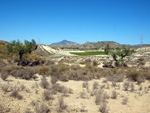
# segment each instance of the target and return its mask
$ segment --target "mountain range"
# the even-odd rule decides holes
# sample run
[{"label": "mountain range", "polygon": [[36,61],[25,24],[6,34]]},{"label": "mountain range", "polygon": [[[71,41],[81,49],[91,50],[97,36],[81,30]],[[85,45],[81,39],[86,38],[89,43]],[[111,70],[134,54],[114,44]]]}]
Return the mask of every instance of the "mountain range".
[{"label": "mountain range", "polygon": [[104,41],[90,42],[86,42],[83,44],[79,44],[75,42],[64,40],[56,43],[52,43],[51,46],[57,47],[72,48],[80,48],[93,49],[97,49],[105,47],[108,43],[110,47],[114,48],[118,47],[122,47],[122,45],[125,45],[126,47],[135,48],[143,47],[150,46],[150,44],[144,44],[140,45],[142,44],[136,45],[122,44],[112,41]]}]

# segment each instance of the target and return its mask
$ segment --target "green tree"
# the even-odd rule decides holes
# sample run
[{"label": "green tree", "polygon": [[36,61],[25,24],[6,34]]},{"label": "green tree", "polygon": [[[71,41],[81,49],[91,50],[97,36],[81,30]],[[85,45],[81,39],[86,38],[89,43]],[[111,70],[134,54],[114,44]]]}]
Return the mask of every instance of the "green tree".
[{"label": "green tree", "polygon": [[130,56],[134,51],[129,48],[127,48],[124,46],[121,47],[123,48],[117,48],[113,50],[110,51],[110,55],[112,56],[114,61],[115,61],[115,66],[119,67],[125,65],[125,61],[124,63],[125,59],[123,59],[127,56]]},{"label": "green tree", "polygon": [[33,38],[31,42],[30,42],[26,40],[25,40],[23,45],[19,40],[15,41],[15,40],[8,44],[7,45],[7,52],[10,53],[14,53],[19,55],[20,62],[21,60],[22,62],[22,58],[24,54],[31,53],[36,47],[36,43],[34,39]]},{"label": "green tree", "polygon": [[109,44],[107,44],[104,49],[105,53],[108,54],[109,54],[110,50],[110,48]]}]

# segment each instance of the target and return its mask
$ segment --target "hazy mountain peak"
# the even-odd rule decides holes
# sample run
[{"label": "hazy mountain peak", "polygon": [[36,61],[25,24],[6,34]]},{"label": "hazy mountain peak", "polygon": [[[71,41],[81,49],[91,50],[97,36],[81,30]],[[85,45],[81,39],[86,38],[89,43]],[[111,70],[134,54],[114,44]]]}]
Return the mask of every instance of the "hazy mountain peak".
[{"label": "hazy mountain peak", "polygon": [[57,46],[70,47],[80,45],[76,43],[71,41],[66,40],[62,40],[62,41],[50,44],[52,45],[50,46]]}]

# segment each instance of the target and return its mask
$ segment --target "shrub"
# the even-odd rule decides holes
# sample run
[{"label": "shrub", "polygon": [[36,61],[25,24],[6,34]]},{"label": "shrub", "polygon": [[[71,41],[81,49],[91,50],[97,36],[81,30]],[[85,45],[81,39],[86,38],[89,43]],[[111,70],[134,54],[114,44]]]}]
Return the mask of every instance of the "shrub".
[{"label": "shrub", "polygon": [[122,82],[124,78],[124,75],[122,74],[115,74],[112,76],[108,76],[107,79],[108,81],[117,82]]},{"label": "shrub", "polygon": [[61,95],[58,99],[58,110],[57,108],[58,112],[62,112],[65,108],[66,110],[67,105],[65,105],[64,101],[64,97],[62,96]]},{"label": "shrub", "polygon": [[117,98],[117,94],[115,90],[113,90],[112,93],[111,97],[112,99],[116,99]]},{"label": "shrub", "polygon": [[107,102],[102,102],[102,103],[99,108],[99,111],[102,113],[108,113],[108,109],[106,103]]},{"label": "shrub", "polygon": [[129,86],[129,82],[127,80],[126,83],[125,81],[123,85],[124,91],[128,91]]},{"label": "shrub", "polygon": [[135,70],[133,70],[127,73],[127,78],[128,78],[134,81],[138,81],[137,80],[140,74],[140,72]]},{"label": "shrub", "polygon": [[10,92],[12,89],[12,87],[8,84],[3,84],[5,85],[1,85],[1,89],[6,93],[6,92]]},{"label": "shrub", "polygon": [[96,105],[100,105],[101,100],[102,98],[102,94],[97,94],[95,97],[95,101]]},{"label": "shrub", "polygon": [[84,81],[82,85],[82,87],[87,89],[88,91],[89,86],[88,81]]},{"label": "shrub", "polygon": [[122,101],[123,106],[124,105],[127,104],[128,100],[127,96],[126,98],[125,96]]},{"label": "shrub", "polygon": [[99,86],[98,82],[94,82],[93,86],[93,90],[100,88],[99,87]]},{"label": "shrub", "polygon": [[54,99],[53,95],[51,91],[46,89],[45,91],[44,89],[43,96],[43,100],[47,101],[52,100]]},{"label": "shrub", "polygon": [[85,93],[84,91],[80,93],[80,97],[83,99],[84,99],[88,98],[87,93],[86,95],[86,91]]},{"label": "shrub", "polygon": [[43,66],[39,68],[38,73],[38,74],[42,75],[46,76],[44,75],[49,75],[49,67],[47,66]]},{"label": "shrub", "polygon": [[69,80],[69,76],[65,74],[63,74],[58,78],[62,81],[68,82],[67,81]]},{"label": "shrub", "polygon": [[20,87],[20,88],[22,91],[26,89],[25,85],[23,83]]},{"label": "shrub", "polygon": [[38,113],[48,113],[50,110],[46,104],[47,103],[38,103],[40,104],[36,104],[35,108],[35,112]]},{"label": "shrub", "polygon": [[42,78],[41,81],[41,87],[45,89],[46,89],[50,88],[50,84],[49,83],[46,79],[47,78]]},{"label": "shrub", "polygon": [[1,71],[1,78],[4,80],[6,80],[9,75],[8,76],[8,72],[4,71]]},{"label": "shrub", "polygon": [[20,100],[23,99],[23,96],[18,93],[18,90],[13,90],[13,91],[10,96],[11,96]]},{"label": "shrub", "polygon": [[24,113],[33,113],[28,107]]},{"label": "shrub", "polygon": [[56,83],[57,84],[53,84],[51,89],[52,89],[54,93],[60,92],[61,94],[65,88],[64,86],[60,86],[60,84]]},{"label": "shrub", "polygon": [[93,60],[95,61],[92,62],[93,66],[97,66],[98,65],[97,61]]},{"label": "shrub", "polygon": [[134,90],[134,84],[132,82],[131,87],[131,92],[135,91]]},{"label": "shrub", "polygon": [[79,70],[81,67],[78,65],[71,65],[70,69],[71,67],[71,70]]},{"label": "shrub", "polygon": [[57,77],[51,76],[51,83],[54,84],[58,81]]}]

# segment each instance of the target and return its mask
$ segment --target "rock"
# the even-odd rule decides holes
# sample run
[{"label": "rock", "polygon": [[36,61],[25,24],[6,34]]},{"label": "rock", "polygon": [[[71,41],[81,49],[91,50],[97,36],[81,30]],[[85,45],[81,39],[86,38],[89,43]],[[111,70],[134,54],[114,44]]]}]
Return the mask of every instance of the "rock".
[{"label": "rock", "polygon": [[150,67],[150,62],[145,62],[144,68],[145,67]]},{"label": "rock", "polygon": [[42,76],[38,74],[34,74],[36,75],[33,75],[33,79],[36,81],[40,81],[42,77]]}]

